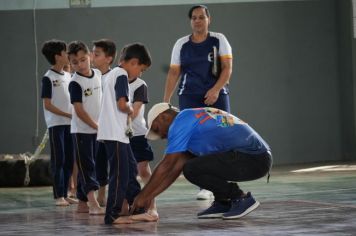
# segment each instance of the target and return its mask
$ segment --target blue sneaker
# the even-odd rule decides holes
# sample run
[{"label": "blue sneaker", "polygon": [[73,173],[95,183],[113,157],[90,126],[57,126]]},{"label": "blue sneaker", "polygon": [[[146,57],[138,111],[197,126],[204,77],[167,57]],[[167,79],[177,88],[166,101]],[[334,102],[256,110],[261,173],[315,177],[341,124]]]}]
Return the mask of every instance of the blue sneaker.
[{"label": "blue sneaker", "polygon": [[231,207],[231,206],[228,202],[227,204],[223,204],[220,202],[214,201],[211,206],[207,209],[197,214],[198,218],[202,219],[207,218],[221,218],[223,214],[229,211]]},{"label": "blue sneaker", "polygon": [[232,201],[231,209],[227,212],[223,214],[222,218],[225,219],[235,219],[240,218],[246,215],[255,209],[261,204],[253,198],[250,192],[248,192],[246,196],[242,198]]}]

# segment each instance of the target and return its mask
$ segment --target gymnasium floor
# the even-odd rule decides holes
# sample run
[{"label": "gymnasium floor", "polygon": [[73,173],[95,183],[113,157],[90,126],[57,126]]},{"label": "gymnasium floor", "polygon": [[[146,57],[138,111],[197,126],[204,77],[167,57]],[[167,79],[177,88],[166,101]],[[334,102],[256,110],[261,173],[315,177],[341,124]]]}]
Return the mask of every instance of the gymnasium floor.
[{"label": "gymnasium floor", "polygon": [[[158,208],[160,215],[160,220],[156,223],[142,223],[110,226],[104,225],[102,217],[75,213],[75,207],[55,207],[51,198],[51,187],[23,188],[0,188],[0,235],[141,235],[272,235],[356,235],[356,163],[345,163],[336,165],[334,163],[327,166],[323,164],[316,165],[276,167],[272,170],[270,184],[266,184],[266,178],[255,181],[240,184],[243,189],[252,192],[256,199],[261,202],[261,206],[245,217],[238,220],[225,221],[220,219],[200,220],[196,219],[196,212],[209,206],[209,201],[198,201],[194,199],[197,189],[183,178],[179,180],[158,198]],[[296,173],[291,171],[304,168],[316,167],[323,166],[322,168],[310,171]]]}]

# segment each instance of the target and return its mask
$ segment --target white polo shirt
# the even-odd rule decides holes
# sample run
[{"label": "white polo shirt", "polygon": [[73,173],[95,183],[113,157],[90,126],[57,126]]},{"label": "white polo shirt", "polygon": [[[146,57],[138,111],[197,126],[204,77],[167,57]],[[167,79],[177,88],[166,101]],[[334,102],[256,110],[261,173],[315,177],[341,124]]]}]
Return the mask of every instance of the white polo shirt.
[{"label": "white polo shirt", "polygon": [[[48,70],[44,76],[42,80],[42,98],[50,98],[53,105],[62,111],[71,114],[72,112],[72,106],[70,102],[70,97],[69,93],[68,88],[71,78],[70,74],[66,72],[60,73],[53,70]],[[44,115],[46,123],[48,128],[55,126],[64,125],[71,125],[71,119],[67,117],[58,115],[51,112],[44,108]]]},{"label": "white polo shirt", "polygon": [[[77,102],[81,102],[84,109],[93,120],[97,122],[98,120],[101,103],[102,96],[101,81],[101,72],[96,69],[92,69],[93,72],[91,77],[87,77],[77,73],[73,74],[72,81],[69,86],[70,91],[71,101],[72,103]],[[78,116],[74,109],[71,122],[71,133],[82,133],[93,134],[97,133],[97,131],[81,120]]]},{"label": "white polo shirt", "polygon": [[121,112],[118,107],[117,102],[120,98],[124,97],[129,103],[129,95],[128,76],[126,71],[120,67],[116,67],[110,71],[107,75],[105,79],[105,85],[103,89],[103,95],[102,104],[99,117],[98,126],[97,141],[105,140],[118,141],[124,143],[129,143],[129,139],[125,133],[128,127],[127,124],[127,113]]}]

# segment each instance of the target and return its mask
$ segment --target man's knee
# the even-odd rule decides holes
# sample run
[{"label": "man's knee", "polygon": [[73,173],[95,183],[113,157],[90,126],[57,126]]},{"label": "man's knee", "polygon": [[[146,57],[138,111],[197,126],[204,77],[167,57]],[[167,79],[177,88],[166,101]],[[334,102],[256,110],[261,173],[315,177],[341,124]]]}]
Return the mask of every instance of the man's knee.
[{"label": "man's knee", "polygon": [[189,160],[183,167],[183,173],[184,177],[188,180],[191,180],[194,175],[194,164],[193,166]]}]

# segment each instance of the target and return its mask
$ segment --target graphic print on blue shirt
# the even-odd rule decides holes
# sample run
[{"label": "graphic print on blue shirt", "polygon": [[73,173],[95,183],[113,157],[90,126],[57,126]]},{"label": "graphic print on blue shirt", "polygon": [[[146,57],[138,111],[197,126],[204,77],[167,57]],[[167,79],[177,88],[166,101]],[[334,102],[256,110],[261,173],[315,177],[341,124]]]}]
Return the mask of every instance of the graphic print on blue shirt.
[{"label": "graphic print on blue shirt", "polygon": [[168,133],[168,142],[166,150],[166,154],[188,151],[197,156],[200,156],[233,150],[250,154],[259,154],[269,150],[269,146],[249,125],[240,119],[230,114],[215,108],[197,108],[193,109],[187,109],[180,112],[172,123]]}]

